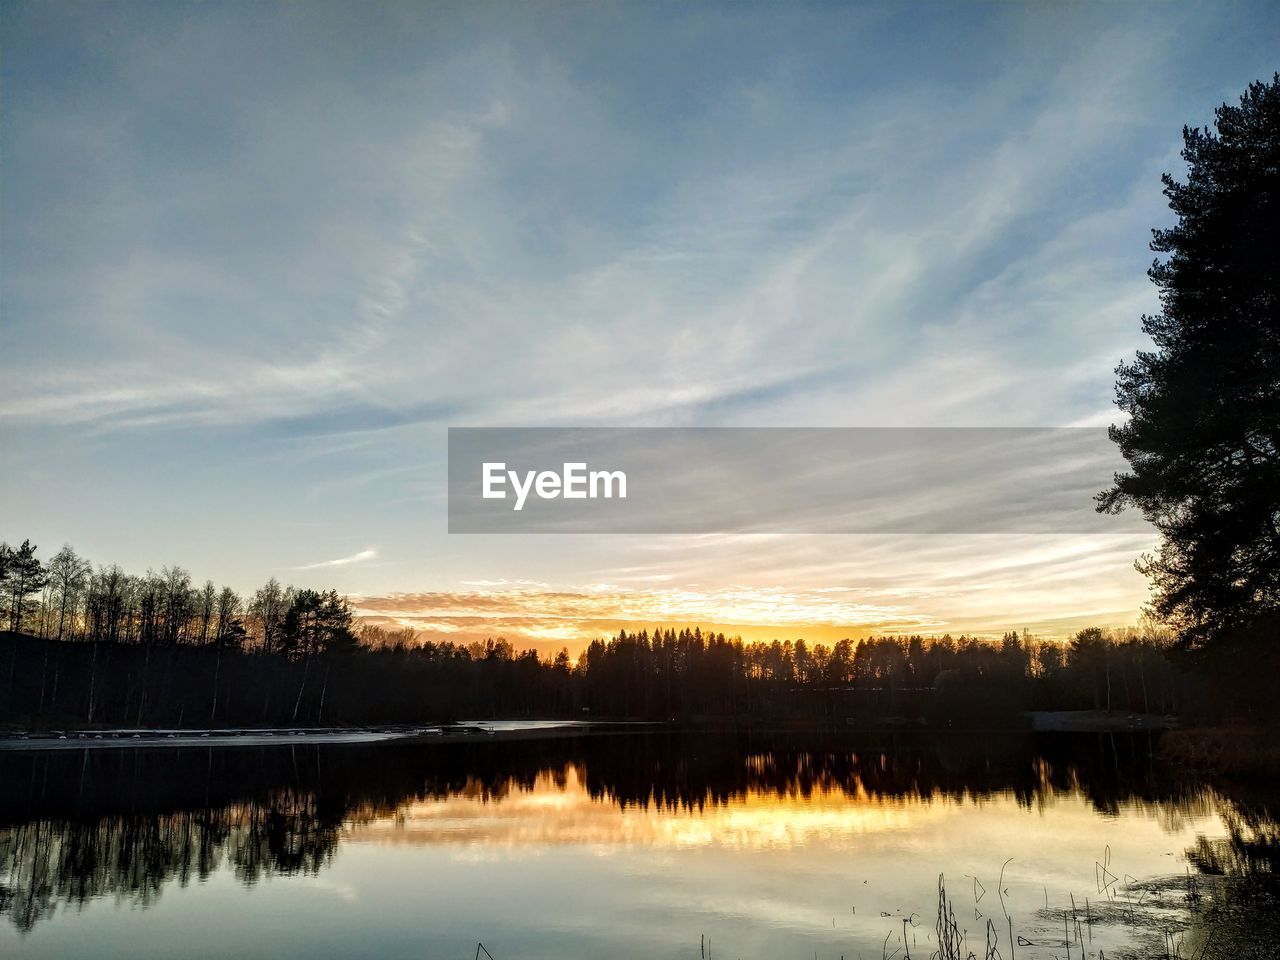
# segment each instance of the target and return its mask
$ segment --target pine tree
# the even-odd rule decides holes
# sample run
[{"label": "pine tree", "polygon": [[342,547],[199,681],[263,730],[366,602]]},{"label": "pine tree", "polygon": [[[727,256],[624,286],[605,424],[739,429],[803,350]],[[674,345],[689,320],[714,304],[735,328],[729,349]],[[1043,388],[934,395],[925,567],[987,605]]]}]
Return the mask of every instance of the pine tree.
[{"label": "pine tree", "polygon": [[1224,105],[1216,111],[1216,130],[1185,128],[1182,155],[1189,167],[1185,183],[1164,175],[1165,194],[1178,221],[1171,229],[1153,231],[1152,250],[1159,254],[1148,274],[1160,291],[1161,312],[1141,319],[1156,348],[1117,368],[1117,404],[1130,418],[1109,432],[1130,464],[1130,472],[1116,475],[1114,487],[1099,495],[1099,510],[1113,512],[1136,505],[1162,535],[1157,555],[1144,558],[1138,567],[1152,579],[1154,612],[1177,628],[1190,647],[1210,647],[1225,636],[1255,630],[1280,615],[1280,73],[1269,83],[1252,83],[1237,106]]},{"label": "pine tree", "polygon": [[26,613],[35,604],[27,598],[43,589],[48,579],[48,574],[35,554],[37,549],[28,539],[12,554],[9,560],[6,581],[6,585],[10,601],[10,630],[21,632]]}]

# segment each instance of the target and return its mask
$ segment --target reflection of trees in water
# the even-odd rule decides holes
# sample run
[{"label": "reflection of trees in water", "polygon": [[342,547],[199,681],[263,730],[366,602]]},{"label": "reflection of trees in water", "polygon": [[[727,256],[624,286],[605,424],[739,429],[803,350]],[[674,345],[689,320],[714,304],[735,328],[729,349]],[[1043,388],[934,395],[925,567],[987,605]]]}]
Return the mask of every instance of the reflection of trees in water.
[{"label": "reflection of trees in water", "polygon": [[1202,873],[1227,877],[1268,875],[1280,879],[1280,816],[1274,796],[1259,796],[1247,788],[1220,811],[1227,835],[1220,839],[1211,840],[1201,837],[1189,852],[1192,862]]},{"label": "reflection of trees in water", "polygon": [[236,877],[251,885],[262,876],[274,873],[316,873],[332,859],[342,824],[342,818],[325,817],[318,811],[315,795],[289,789],[273,795],[265,802],[249,803],[243,807],[242,823],[237,823],[229,832],[225,846],[230,864],[234,866]]},{"label": "reflection of trees in water", "polygon": [[62,903],[78,906],[103,895],[127,895],[134,904],[145,907],[157,900],[164,885],[175,880],[184,887],[195,877],[202,881],[226,864],[247,885],[275,873],[316,873],[332,859],[341,825],[316,816],[314,795],[283,789],[259,800],[218,809],[126,816],[104,816],[94,820],[38,820],[0,830],[0,860],[5,874],[3,908],[19,928],[28,929]]},{"label": "reflection of trees in water", "polygon": [[625,750],[604,751],[586,763],[585,785],[594,797],[620,803],[693,810],[738,799],[750,791],[797,798],[832,791],[878,800],[915,802],[952,801],[1003,794],[1028,807],[1043,805],[1064,794],[1083,794],[1101,814],[1115,815],[1123,805],[1144,804],[1156,815],[1175,818],[1207,812],[1211,800],[1204,786],[1153,763],[1154,743],[1145,736],[1061,736],[1036,740],[1017,734],[986,733],[951,737],[904,734],[850,738],[743,738],[737,751],[719,749],[697,738],[685,738],[675,750],[661,739],[646,740]]},{"label": "reflection of trees in water", "polygon": [[1258,789],[1247,785],[1234,788],[1219,808],[1227,835],[1218,839],[1198,837],[1187,856],[1202,878],[1205,896],[1197,898],[1187,942],[1188,955],[1249,960],[1274,957],[1280,935],[1280,815],[1274,789],[1259,793]]},{"label": "reflection of trees in water", "polygon": [[[1059,737],[1039,740],[1003,735],[949,739],[901,733],[877,737],[658,734],[560,740],[461,744],[72,751],[0,755],[0,910],[26,930],[61,904],[79,904],[111,894],[145,907],[173,880],[183,885],[227,867],[247,885],[272,874],[317,873],[332,860],[344,825],[392,816],[412,801],[463,797],[499,802],[514,791],[531,790],[540,779],[563,789],[570,766],[595,801],[694,812],[760,792],[790,798],[835,792],[879,802],[912,803],[1011,795],[1023,806],[1048,805],[1056,795],[1082,794],[1104,815],[1136,804],[1175,829],[1183,816],[1205,813],[1215,800],[1205,785],[1167,774],[1151,762],[1151,743],[1144,737]],[[1271,847],[1251,848],[1243,839],[1232,854],[1274,869],[1276,826],[1270,811],[1259,806],[1236,813],[1256,838],[1265,827]],[[1208,869],[1229,851],[1205,851],[1199,863]]]}]

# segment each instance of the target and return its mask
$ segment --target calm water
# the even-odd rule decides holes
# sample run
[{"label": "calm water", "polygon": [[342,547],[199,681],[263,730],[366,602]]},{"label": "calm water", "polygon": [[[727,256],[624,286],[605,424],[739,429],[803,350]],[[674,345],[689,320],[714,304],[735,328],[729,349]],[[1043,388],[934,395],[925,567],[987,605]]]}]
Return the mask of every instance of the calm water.
[{"label": "calm water", "polygon": [[1276,862],[1276,826],[1268,796],[1180,778],[1154,764],[1147,738],[718,736],[645,733],[542,741],[142,749],[0,753],[0,957],[471,958],[481,940],[495,958],[637,957],[722,958],[841,957],[927,956],[935,948],[939,874],[967,948],[983,957],[989,920],[1002,956],[1037,957],[1088,956],[1167,948],[1213,957],[1234,936],[1231,955],[1271,956],[1256,930],[1257,898]]}]

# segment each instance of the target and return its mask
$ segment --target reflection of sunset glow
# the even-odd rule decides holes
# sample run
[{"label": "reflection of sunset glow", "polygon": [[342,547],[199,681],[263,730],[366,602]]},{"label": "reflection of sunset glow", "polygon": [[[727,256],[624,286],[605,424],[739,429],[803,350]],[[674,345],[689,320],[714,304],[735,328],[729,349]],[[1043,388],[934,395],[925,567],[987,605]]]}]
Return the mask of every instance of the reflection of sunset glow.
[{"label": "reflection of sunset glow", "polygon": [[[495,796],[476,786],[442,799],[417,800],[400,808],[393,817],[357,818],[346,830],[349,840],[500,849],[578,844],[605,848],[640,846],[658,849],[718,848],[752,850],[787,848],[818,844],[828,849],[849,848],[865,836],[940,827],[959,807],[1016,806],[1012,796],[966,797],[960,800],[939,796],[926,800],[876,797],[860,786],[852,793],[835,786],[779,792],[754,789],[725,802],[685,808],[650,804],[619,806],[611,797],[592,797],[577,766],[569,765],[561,772],[540,772],[531,788],[513,785]],[[1055,796],[1042,794],[1038,807],[1056,806],[1055,815],[1089,830],[1096,821],[1096,812],[1077,794]],[[1202,809],[1188,810],[1160,825],[1167,830],[1183,829],[1182,817],[1212,816],[1214,804],[1206,798]],[[1135,804],[1132,813],[1155,813]]]},{"label": "reflection of sunset glow", "polygon": [[590,795],[576,766],[568,766],[562,779],[544,771],[531,789],[514,788],[497,800],[464,792],[446,799],[416,801],[399,810],[398,816],[351,827],[352,839],[435,844],[460,844],[505,847],[562,844],[637,845],[676,849],[709,845],[753,849],[801,845],[821,838],[825,844],[859,834],[897,829],[943,814],[944,803],[922,805],[876,801],[861,791],[851,796],[838,789],[813,790],[806,795],[751,791],[733,801],[692,810],[629,805],[624,808]]}]

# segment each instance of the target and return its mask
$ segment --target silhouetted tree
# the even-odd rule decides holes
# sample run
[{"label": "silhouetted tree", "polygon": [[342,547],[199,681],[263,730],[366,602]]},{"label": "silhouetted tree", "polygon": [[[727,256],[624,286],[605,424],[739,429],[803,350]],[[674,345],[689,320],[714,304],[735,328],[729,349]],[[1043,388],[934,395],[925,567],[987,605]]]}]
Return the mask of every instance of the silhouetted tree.
[{"label": "silhouetted tree", "polygon": [[290,598],[274,577],[255,593],[250,604],[250,613],[256,622],[260,644],[263,652],[269,654],[279,652],[279,641],[284,618],[289,606]]},{"label": "silhouetted tree", "polygon": [[241,616],[242,610],[242,601],[238,594],[229,587],[224,587],[218,596],[215,611],[214,643],[221,647],[230,646],[236,648],[242,646],[246,636],[246,630]]},{"label": "silhouetted tree", "polygon": [[4,582],[10,605],[10,630],[21,632],[27,614],[33,609],[34,605],[28,598],[42,590],[48,579],[47,573],[35,554],[37,549],[28,539],[16,550],[11,552],[6,564]]},{"label": "silhouetted tree", "polygon": [[64,545],[50,561],[48,567],[49,578],[54,589],[58,605],[56,639],[62,640],[67,623],[68,612],[73,612],[88,578],[91,569],[88,562],[79,557],[70,545]]},{"label": "silhouetted tree", "polygon": [[1153,580],[1155,612],[1176,627],[1191,648],[1211,646],[1223,636],[1261,624],[1280,608],[1280,76],[1250,85],[1237,106],[1222,105],[1216,112],[1216,130],[1184,128],[1182,155],[1189,167],[1186,182],[1164,175],[1165,192],[1178,223],[1169,229],[1153,231],[1152,249],[1160,255],[1148,272],[1160,292],[1161,311],[1141,321],[1156,347],[1117,369],[1117,404],[1130,418],[1109,431],[1131,466],[1130,472],[1116,475],[1114,487],[1099,495],[1099,510],[1115,512],[1129,505],[1138,506],[1162,535],[1157,555],[1141,560],[1139,568]]},{"label": "silhouetted tree", "polygon": [[0,542],[0,596],[2,598],[7,588],[8,580],[13,561],[13,551],[6,542]]}]

